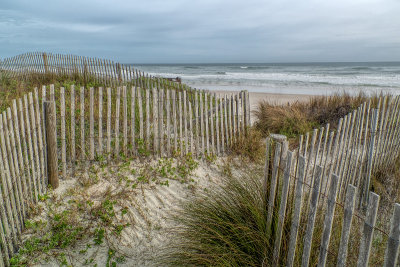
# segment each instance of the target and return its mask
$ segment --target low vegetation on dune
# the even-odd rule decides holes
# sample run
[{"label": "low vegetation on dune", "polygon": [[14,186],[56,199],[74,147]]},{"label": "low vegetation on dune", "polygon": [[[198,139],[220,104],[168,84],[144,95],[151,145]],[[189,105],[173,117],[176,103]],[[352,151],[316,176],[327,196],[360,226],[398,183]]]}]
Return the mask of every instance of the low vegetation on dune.
[{"label": "low vegetation on dune", "polygon": [[[146,229],[156,230],[160,228],[159,222],[153,220],[146,209],[146,192],[168,190],[171,183],[180,184],[182,188],[194,189],[195,183],[192,177],[194,171],[198,166],[198,162],[189,155],[172,159],[147,160],[139,160],[127,159],[117,164],[113,165],[103,159],[92,162],[90,166],[78,165],[73,176],[63,182],[61,187],[55,191],[50,191],[39,198],[40,202],[36,205],[32,205],[29,213],[29,217],[25,222],[25,228],[19,251],[10,261],[11,266],[40,266],[44,264],[63,266],[115,266],[125,263],[129,266],[134,248],[129,250],[131,244],[139,241],[131,239],[131,235],[136,235],[136,239],[146,235]],[[152,244],[142,245],[141,250],[146,251]]]},{"label": "low vegetation on dune", "polygon": [[290,138],[293,138],[329,123],[332,129],[336,129],[339,119],[358,107],[364,102],[370,99],[372,100],[372,105],[376,105],[379,96],[377,95],[370,97],[360,92],[358,95],[351,95],[348,93],[344,92],[326,96],[313,96],[306,102],[296,102],[286,105],[278,105],[264,101],[259,103],[257,108],[254,113],[256,120],[255,127],[265,135],[272,133],[277,133],[285,135]]},{"label": "low vegetation on dune", "polygon": [[13,100],[19,98],[28,93],[32,92],[33,88],[37,87],[39,88],[43,85],[55,84],[55,88],[64,87],[70,87],[71,85],[75,85],[77,89],[81,86],[90,87],[94,87],[103,86],[102,84],[98,83],[94,77],[87,77],[84,79],[80,75],[76,75],[76,77],[72,78],[66,75],[54,74],[42,74],[36,73],[26,74],[27,77],[20,78],[16,77],[10,77],[6,75],[2,75],[0,72],[0,112],[11,106]]},{"label": "low vegetation on dune", "polygon": [[262,266],[268,261],[271,247],[271,239],[266,226],[266,209],[261,179],[263,173],[261,165],[250,164],[249,168],[243,169],[243,165],[234,167],[236,161],[228,161],[221,168],[222,183],[221,187],[212,188],[199,194],[195,199],[184,203],[182,209],[175,214],[174,220],[178,226],[173,230],[176,238],[168,245],[160,264],[166,264],[174,266]]}]

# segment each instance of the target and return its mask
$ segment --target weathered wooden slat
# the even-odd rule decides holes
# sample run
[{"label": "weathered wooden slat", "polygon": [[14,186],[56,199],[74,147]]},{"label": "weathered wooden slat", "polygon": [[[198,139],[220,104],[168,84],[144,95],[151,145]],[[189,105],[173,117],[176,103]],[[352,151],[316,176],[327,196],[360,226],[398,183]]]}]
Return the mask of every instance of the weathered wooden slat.
[{"label": "weathered wooden slat", "polygon": [[246,98],[247,92],[245,91],[241,91],[240,105],[240,113],[238,113],[239,118],[240,116],[241,122],[241,133],[239,133],[243,135],[247,133],[246,121]]},{"label": "weathered wooden slat", "polygon": [[325,266],[328,252],[329,244],[332,228],[334,216],[335,211],[339,177],[333,174],[331,180],[330,191],[328,197],[327,209],[325,214],[324,225],[319,255],[318,266]]},{"label": "weathered wooden slat", "polygon": [[[38,140],[39,158],[41,163],[40,165],[41,179],[40,181],[45,189],[46,185],[47,187],[46,176],[46,172],[45,161],[44,140],[45,140],[44,135],[44,129],[43,125],[44,121],[42,120],[41,119],[42,112],[40,111],[38,90],[36,87],[34,90],[34,100],[35,108],[36,122],[38,133]],[[42,86],[42,92],[44,91],[45,93],[46,88]]]},{"label": "weathered wooden slat", "polygon": [[102,156],[103,152],[103,89],[104,88],[100,87],[98,89],[98,152],[97,152],[99,156]]},{"label": "weathered wooden slat", "polygon": [[122,90],[123,108],[123,152],[125,157],[129,156],[128,155],[128,113],[127,94],[127,87],[123,85]]},{"label": "weathered wooden slat", "polygon": [[374,109],[372,110],[373,114],[371,115],[373,115],[371,123],[372,123],[371,128],[371,132],[369,146],[367,162],[367,170],[365,184],[363,191],[363,203],[365,206],[368,201],[368,194],[371,181],[372,171],[373,155],[375,147],[375,142],[377,126],[377,122],[378,110]]},{"label": "weathered wooden slat", "polygon": [[153,122],[153,150],[154,156],[158,155],[159,153],[159,138],[158,125],[159,121],[158,112],[158,106],[159,102],[158,95],[158,89],[151,86],[152,88],[153,104],[152,108]]},{"label": "weathered wooden slat", "polygon": [[[379,117],[379,123],[377,135],[376,140],[377,138],[376,151],[376,152],[379,156],[380,152],[382,138],[381,137],[382,135],[383,125],[385,117],[386,105],[388,96],[384,96],[384,99],[380,98],[380,100],[379,104],[381,104],[381,100],[383,100],[382,106],[379,105],[380,114]],[[377,163],[379,157],[374,157],[373,167],[375,167]]]},{"label": "weathered wooden slat", "polygon": [[144,140],[144,125],[143,108],[143,104],[142,97],[145,96],[140,93],[144,90],[143,89],[139,87],[140,88],[137,88],[138,99],[138,103],[139,121],[139,138],[141,141],[142,143]]},{"label": "weathered wooden slat", "polygon": [[200,115],[199,113],[200,119],[200,133],[201,147],[200,151],[202,156],[204,156],[205,149],[205,129],[204,116],[203,97],[203,92],[201,91],[199,91],[199,101]]},{"label": "weathered wooden slat", "polygon": [[189,100],[189,127],[190,143],[190,152],[192,156],[194,153],[193,135],[193,131],[192,118],[192,111],[191,102]]},{"label": "weathered wooden slat", "polygon": [[115,116],[115,126],[114,131],[115,129],[114,143],[115,141],[114,153],[115,157],[119,157],[120,151],[120,105],[121,91],[121,87],[117,87],[116,97]]},{"label": "weathered wooden slat", "polygon": [[341,179],[339,187],[339,193],[338,191],[339,196],[341,196],[343,191],[346,189],[348,180],[348,176],[346,174],[346,170],[349,160],[349,156],[351,152],[353,143],[354,130],[355,120],[357,116],[357,110],[354,110],[351,115],[352,119],[351,118],[350,126],[347,138],[347,142],[345,151],[341,166],[339,169],[338,175],[340,175]]},{"label": "weathered wooden slat", "polygon": [[111,156],[111,121],[112,103],[112,94],[111,89],[109,86],[107,89],[107,155],[109,160]]},{"label": "weathered wooden slat", "polygon": [[270,187],[268,203],[267,223],[266,227],[267,231],[270,231],[271,224],[272,224],[275,202],[276,190],[278,182],[279,166],[280,168],[281,151],[282,147],[281,143],[277,142],[275,148],[274,160],[272,168],[272,174],[270,183]]},{"label": "weathered wooden slat", "polygon": [[136,95],[137,87],[135,86],[131,86],[131,117],[130,121],[131,129],[131,147],[132,151],[131,151],[133,155],[136,155]]},{"label": "weathered wooden slat", "polygon": [[304,238],[304,242],[302,260],[302,267],[309,267],[309,261],[311,250],[312,240],[315,221],[317,210],[318,201],[320,190],[320,184],[322,173],[322,167],[318,165],[316,169],[313,189],[311,195],[310,203],[310,207],[308,215],[307,226]]},{"label": "weathered wooden slat", "polygon": [[218,109],[219,105],[216,93],[214,93],[215,109],[215,124],[216,142],[216,152],[219,157],[220,155],[220,142],[219,129],[220,131],[219,124],[219,114]]},{"label": "weathered wooden slat", "polygon": [[158,128],[159,134],[158,132],[159,139],[158,144],[159,142],[160,150],[159,154],[162,158],[164,155],[164,90],[161,88],[159,88],[159,107],[158,111],[159,115],[158,114],[159,119],[159,123]]},{"label": "weathered wooden slat", "polygon": [[346,262],[348,250],[348,245],[350,236],[350,232],[353,216],[355,205],[356,193],[357,189],[354,185],[349,185],[346,193],[346,197],[344,209],[344,216],[342,226],[341,236],[338,254],[337,266],[341,267],[346,266]]},{"label": "weathered wooden slat", "polygon": [[290,235],[288,253],[286,265],[290,267],[294,264],[295,255],[297,240],[300,224],[301,212],[303,205],[302,206],[303,190],[303,182],[305,178],[306,172],[305,174],[306,167],[305,165],[307,161],[305,157],[299,155],[298,164],[298,173],[299,173],[295,191],[295,199],[294,210],[291,227],[290,231]]},{"label": "weathered wooden slat", "polygon": [[231,98],[231,104],[232,112],[231,110],[232,124],[232,145],[233,145],[238,136],[240,128],[239,124],[240,125],[238,113],[239,105],[237,97],[237,95],[232,95]]},{"label": "weathered wooden slat", "polygon": [[173,111],[172,118],[173,124],[174,142],[174,153],[177,153],[178,147],[177,141],[178,139],[177,119],[176,114],[177,116],[176,105],[176,91],[174,90],[172,90],[172,107]]},{"label": "weathered wooden slat", "polygon": [[374,229],[376,221],[379,202],[380,197],[376,194],[370,191],[366,216],[362,232],[361,241],[359,248],[359,253],[357,265],[359,267],[368,266],[369,259],[371,248],[373,236]]},{"label": "weathered wooden slat", "polygon": [[224,133],[225,135],[224,126],[224,115],[223,104],[223,99],[219,97],[219,102],[220,100],[219,106],[220,120],[221,138],[221,151],[223,155],[225,151],[225,142]]},{"label": "weathered wooden slat", "polygon": [[[361,161],[365,158],[367,143],[367,136],[368,130],[370,125],[369,125],[371,101],[368,101],[366,112],[365,117],[366,115],[366,121],[365,123],[363,143],[361,154]],[[358,172],[359,173],[358,177],[361,178],[361,175],[364,164],[360,164]],[[355,184],[357,186],[361,183],[360,179],[356,179]]]},{"label": "weathered wooden slat", "polygon": [[61,132],[61,136],[60,134],[61,140],[61,156],[62,168],[62,172],[64,179],[66,176],[67,169],[66,160],[66,141],[65,122],[65,91],[64,87],[60,87],[60,114]]},{"label": "weathered wooden slat", "polygon": [[90,160],[94,160],[95,153],[95,149],[94,138],[95,140],[94,131],[94,88],[92,87],[90,87],[89,92],[89,141],[90,149],[89,158]]},{"label": "weathered wooden slat", "polygon": [[281,194],[281,199],[279,207],[278,220],[278,228],[275,234],[275,239],[273,256],[273,260],[274,264],[278,264],[282,237],[284,223],[285,221],[286,210],[289,190],[290,181],[291,173],[293,165],[292,166],[293,160],[293,152],[289,151],[287,154],[287,163],[285,169],[283,178],[283,182]]},{"label": "weathered wooden slat", "polygon": [[215,101],[214,94],[209,94],[210,100],[209,98],[210,112],[209,110],[210,116],[210,132],[211,150],[210,152],[215,155],[216,151],[215,144],[215,137],[214,118],[214,114],[215,110],[214,101]]},{"label": "weathered wooden slat", "polygon": [[75,130],[75,87],[76,86],[72,85],[70,91],[70,102],[71,122],[71,149],[70,147],[71,154],[71,158],[72,166],[75,166],[76,155],[75,140],[76,133]]},{"label": "weathered wooden slat", "polygon": [[233,144],[233,139],[232,118],[232,95],[226,97],[227,108],[228,128],[227,127],[228,131],[227,137],[228,135],[229,137],[228,145],[230,148]]},{"label": "weathered wooden slat", "polygon": [[80,90],[80,123],[81,123],[80,127],[80,131],[81,155],[81,160],[84,161],[86,157],[85,154],[86,153],[85,148],[85,121],[84,114],[85,104],[84,87],[81,87]]},{"label": "weathered wooden slat", "polygon": [[384,266],[386,267],[393,266],[397,266],[399,252],[400,238],[400,204],[396,203],[395,203],[393,215],[391,221],[391,227],[386,249],[385,256]]},{"label": "weathered wooden slat", "polygon": [[184,153],[184,147],[183,132],[183,118],[182,101],[182,93],[180,90],[178,93],[178,106],[179,128],[179,143],[180,155],[182,156]]},{"label": "weathered wooden slat", "polygon": [[196,89],[195,94],[194,106],[195,110],[194,114],[195,118],[195,122],[196,142],[195,146],[196,148],[196,156],[199,157],[200,153],[200,134],[199,115],[199,105],[198,92]]},{"label": "weathered wooden slat", "polygon": [[271,139],[268,135],[268,137],[266,137],[266,146],[265,161],[264,170],[263,189],[263,195],[265,199],[265,202],[267,202],[268,192],[269,171],[270,158],[271,146]]},{"label": "weathered wooden slat", "polygon": [[166,146],[166,151],[167,157],[170,157],[172,153],[171,152],[171,126],[170,109],[171,111],[170,102],[170,91],[167,87],[166,90],[166,137],[167,141]]},{"label": "weathered wooden slat", "polygon": [[205,135],[206,149],[206,153],[209,154],[210,152],[210,147],[209,130],[209,120],[208,103],[208,98],[209,94],[207,92],[205,93],[204,94],[204,113],[205,131]]},{"label": "weathered wooden slat", "polygon": [[230,146],[229,130],[228,125],[228,101],[227,101],[228,99],[226,95],[225,94],[224,101],[224,107],[223,105],[224,110],[223,112],[224,116],[224,120],[225,134],[225,139],[226,149],[227,151]]},{"label": "weathered wooden slat", "polygon": [[28,139],[27,141],[28,143],[29,158],[31,165],[31,174],[32,178],[31,182],[33,189],[34,198],[34,202],[37,203],[38,199],[39,192],[38,191],[37,181],[39,178],[36,171],[36,167],[35,165],[33,148],[32,137],[31,125],[29,117],[29,107],[27,95],[24,95],[24,111],[25,115],[26,131]]},{"label": "weathered wooden slat", "polygon": [[146,92],[146,150],[149,151],[150,147],[150,138],[151,140],[150,133],[150,90],[149,88],[145,90]]},{"label": "weathered wooden slat", "polygon": [[32,138],[34,154],[34,159],[36,166],[35,170],[36,169],[38,180],[38,189],[41,194],[44,194],[45,190],[43,184],[39,182],[41,180],[40,165],[38,146],[37,129],[35,112],[34,110],[33,97],[32,92],[28,94],[29,103],[30,119],[32,127]]},{"label": "weathered wooden slat", "polygon": [[358,168],[360,152],[360,149],[362,136],[363,130],[362,132],[363,127],[365,110],[365,103],[363,103],[359,108],[359,113],[360,115],[358,120],[358,124],[356,128],[356,141],[354,145],[355,149],[354,150],[353,163],[349,171],[349,183],[354,185],[355,183],[355,179]]}]

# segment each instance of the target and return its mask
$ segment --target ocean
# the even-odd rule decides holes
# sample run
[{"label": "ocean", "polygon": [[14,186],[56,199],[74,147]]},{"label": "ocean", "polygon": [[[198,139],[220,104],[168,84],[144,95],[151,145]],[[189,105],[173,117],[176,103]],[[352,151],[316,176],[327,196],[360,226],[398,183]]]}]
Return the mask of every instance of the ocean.
[{"label": "ocean", "polygon": [[199,89],[218,90],[247,90],[251,92],[260,92],[290,94],[305,94],[322,95],[345,91],[351,94],[356,94],[361,91],[368,94],[384,92],[385,93],[400,94],[400,62],[369,62],[367,63],[307,63],[243,64],[149,64],[133,65],[137,68],[154,76],[175,78],[181,76],[182,82]]}]

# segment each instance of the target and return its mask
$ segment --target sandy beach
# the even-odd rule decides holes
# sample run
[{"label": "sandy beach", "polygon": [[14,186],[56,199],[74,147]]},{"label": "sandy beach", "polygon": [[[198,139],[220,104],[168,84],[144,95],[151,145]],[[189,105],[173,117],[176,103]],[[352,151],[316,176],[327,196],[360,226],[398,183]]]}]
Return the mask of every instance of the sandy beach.
[{"label": "sandy beach", "polygon": [[[298,101],[302,102],[305,101],[310,100],[308,99],[314,95],[304,94],[285,94],[267,93],[253,92],[249,92],[250,98],[251,108],[252,110],[256,107],[259,102],[263,101],[267,101],[271,103],[280,104],[285,104],[292,103]],[[226,94],[237,93],[237,91],[215,91],[219,94]]]},{"label": "sandy beach", "polygon": [[[251,117],[251,121],[254,122],[253,111],[257,110],[258,103],[262,101],[267,101],[270,103],[283,105],[284,104],[289,104],[297,101],[302,102],[307,101],[314,95],[300,94],[285,94],[267,93],[253,92],[249,92],[250,100]],[[217,91],[217,93],[222,95],[223,94],[237,93],[237,91]]]}]

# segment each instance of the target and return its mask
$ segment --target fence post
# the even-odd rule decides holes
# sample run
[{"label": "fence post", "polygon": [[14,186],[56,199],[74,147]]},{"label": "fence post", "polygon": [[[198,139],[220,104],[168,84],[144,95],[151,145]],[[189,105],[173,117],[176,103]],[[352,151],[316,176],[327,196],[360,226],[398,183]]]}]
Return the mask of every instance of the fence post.
[{"label": "fence post", "polygon": [[56,131],[55,116],[56,116],[55,109],[55,102],[51,101],[44,102],[45,124],[46,138],[47,146],[46,144],[47,150],[47,160],[48,180],[53,189],[55,189],[59,186],[58,171],[57,145],[56,135]]},{"label": "fence post", "polygon": [[276,190],[277,186],[279,169],[281,156],[281,147],[282,147],[281,143],[277,142],[275,146],[275,150],[274,157],[272,174],[270,184],[269,198],[267,203],[268,207],[267,224],[267,228],[266,228],[268,233],[272,233],[270,228],[272,223],[274,210],[275,204],[274,206],[275,200]]},{"label": "fence post", "polygon": [[45,53],[42,54],[43,58],[43,62],[46,75],[48,72],[48,65],[47,54]]}]

